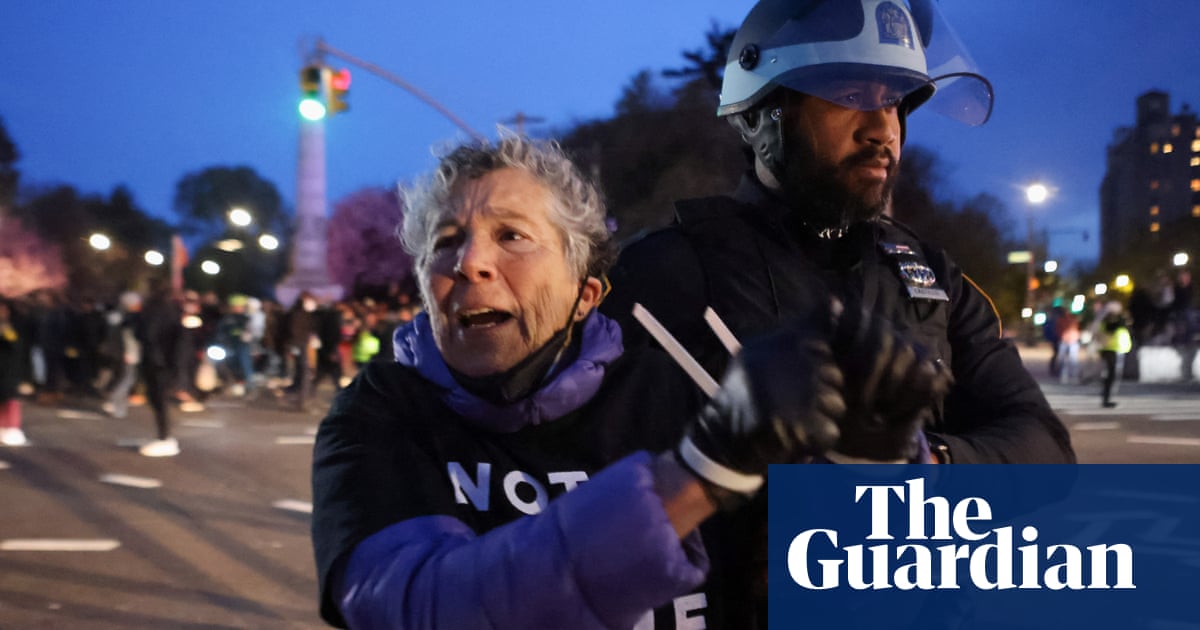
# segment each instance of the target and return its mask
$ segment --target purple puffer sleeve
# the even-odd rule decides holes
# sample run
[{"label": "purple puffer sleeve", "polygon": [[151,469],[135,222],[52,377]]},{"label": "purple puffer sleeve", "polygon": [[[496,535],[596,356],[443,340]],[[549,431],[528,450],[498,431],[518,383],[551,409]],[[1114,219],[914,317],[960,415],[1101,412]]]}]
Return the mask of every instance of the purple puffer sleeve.
[{"label": "purple puffer sleeve", "polygon": [[392,525],[367,538],[353,550],[343,575],[339,603],[350,628],[493,628],[630,628],[648,611],[696,588],[704,579],[708,559],[689,557],[674,530],[654,489],[649,454],[642,451],[613,464],[586,483],[551,502],[543,513],[516,520],[478,537],[460,520],[445,516],[418,517]]}]

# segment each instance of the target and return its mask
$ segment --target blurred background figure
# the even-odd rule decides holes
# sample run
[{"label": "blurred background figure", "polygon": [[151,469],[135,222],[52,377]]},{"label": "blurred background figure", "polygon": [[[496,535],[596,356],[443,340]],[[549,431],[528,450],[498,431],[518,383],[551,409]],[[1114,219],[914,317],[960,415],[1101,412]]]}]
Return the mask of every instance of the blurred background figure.
[{"label": "blurred background figure", "polygon": [[141,454],[150,457],[176,456],[180,450],[177,440],[171,435],[170,418],[167,404],[168,392],[181,361],[178,353],[184,329],[180,309],[171,298],[169,285],[158,284],[152,290],[137,321],[136,336],[142,351],[142,377],[146,387],[147,400],[154,413],[156,429],[156,439],[142,446],[140,450]]},{"label": "blurred background figure", "polygon": [[253,337],[250,327],[250,317],[247,313],[248,297],[236,293],[228,298],[228,310],[219,319],[216,342],[226,351],[225,364],[228,368],[226,373],[232,377],[233,382],[228,389],[231,394],[237,396],[246,395],[247,385],[251,383],[253,372],[251,349]]},{"label": "blurred background figure", "polygon": [[1132,338],[1128,327],[1129,323],[1119,302],[1111,301],[1104,306],[1104,315],[1098,322],[1095,335],[1104,367],[1102,391],[1102,406],[1106,408],[1116,407],[1117,403],[1112,400],[1112,395],[1116,393],[1123,368],[1124,358],[1132,349]]},{"label": "blurred background figure", "polygon": [[102,409],[111,416],[122,418],[127,415],[130,393],[137,381],[142,354],[141,345],[137,338],[136,332],[138,325],[137,321],[142,308],[142,298],[137,292],[126,292],[120,296],[117,314],[118,319],[117,330],[118,353],[121,358],[121,362],[114,376],[115,384],[109,392],[107,399],[102,405]]},{"label": "blurred background figure", "polygon": [[23,341],[18,333],[18,327],[14,325],[12,312],[9,302],[0,299],[0,445],[9,446],[23,446],[28,442],[21,426],[21,409],[18,390],[23,370]]},{"label": "blurred background figure", "polygon": [[1068,310],[1063,309],[1056,320],[1055,327],[1058,340],[1058,348],[1057,352],[1060,381],[1063,384],[1079,383],[1080,373],[1080,356],[1081,329],[1079,319]]}]

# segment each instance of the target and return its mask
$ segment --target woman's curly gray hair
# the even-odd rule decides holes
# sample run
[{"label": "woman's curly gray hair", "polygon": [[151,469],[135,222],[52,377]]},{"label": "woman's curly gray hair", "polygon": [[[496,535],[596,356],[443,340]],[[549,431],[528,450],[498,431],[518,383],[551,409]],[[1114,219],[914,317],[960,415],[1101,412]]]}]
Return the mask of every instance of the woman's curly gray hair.
[{"label": "woman's curly gray hair", "polygon": [[436,169],[412,187],[401,187],[400,193],[405,202],[404,220],[397,230],[405,249],[414,256],[421,287],[426,286],[428,271],[427,263],[438,224],[447,212],[452,211],[451,198],[460,182],[479,178],[490,172],[506,168],[514,168],[528,173],[551,191],[552,203],[550,220],[559,230],[564,242],[567,262],[578,277],[601,277],[615,260],[616,247],[605,222],[605,206],[597,189],[583,176],[557,143],[552,141],[539,141],[508,134],[494,144],[490,143],[460,145],[443,158]]}]

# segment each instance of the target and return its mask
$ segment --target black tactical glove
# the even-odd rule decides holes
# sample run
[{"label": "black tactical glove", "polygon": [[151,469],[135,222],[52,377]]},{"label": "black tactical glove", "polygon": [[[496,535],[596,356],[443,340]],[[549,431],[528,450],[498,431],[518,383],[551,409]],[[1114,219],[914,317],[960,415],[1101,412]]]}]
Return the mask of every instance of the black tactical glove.
[{"label": "black tactical glove", "polygon": [[768,464],[794,463],[806,456],[820,454],[835,443],[838,437],[838,419],[845,410],[840,391],[842,379],[823,336],[807,326],[794,326],[748,342],[733,360],[722,381],[721,388],[700,413],[676,449],[678,461],[701,480],[710,498],[721,510],[731,510],[743,504],[761,487]]},{"label": "black tactical glove", "polygon": [[831,346],[844,378],[843,395],[847,409],[839,424],[840,437],[829,458],[836,462],[839,454],[850,458],[877,461],[907,462],[917,455],[919,434],[933,407],[949,389],[953,376],[940,364],[928,359],[923,349],[909,342],[896,332],[889,322],[853,303],[847,305],[837,318]]}]

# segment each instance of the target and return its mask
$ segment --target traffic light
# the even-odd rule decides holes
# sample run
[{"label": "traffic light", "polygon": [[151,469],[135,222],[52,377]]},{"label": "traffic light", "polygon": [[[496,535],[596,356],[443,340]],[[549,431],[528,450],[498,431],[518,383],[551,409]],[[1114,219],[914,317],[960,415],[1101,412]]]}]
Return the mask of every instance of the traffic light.
[{"label": "traffic light", "polygon": [[329,70],[328,78],[329,82],[328,103],[328,108],[331,114],[335,114],[348,110],[349,106],[346,100],[351,82],[351,76],[348,69],[344,68],[335,72]]},{"label": "traffic light", "polygon": [[303,96],[299,106],[299,112],[305,118],[312,121],[322,120],[327,112],[322,93],[322,78],[323,70],[321,66],[311,65],[303,68],[300,74],[300,80]]}]

